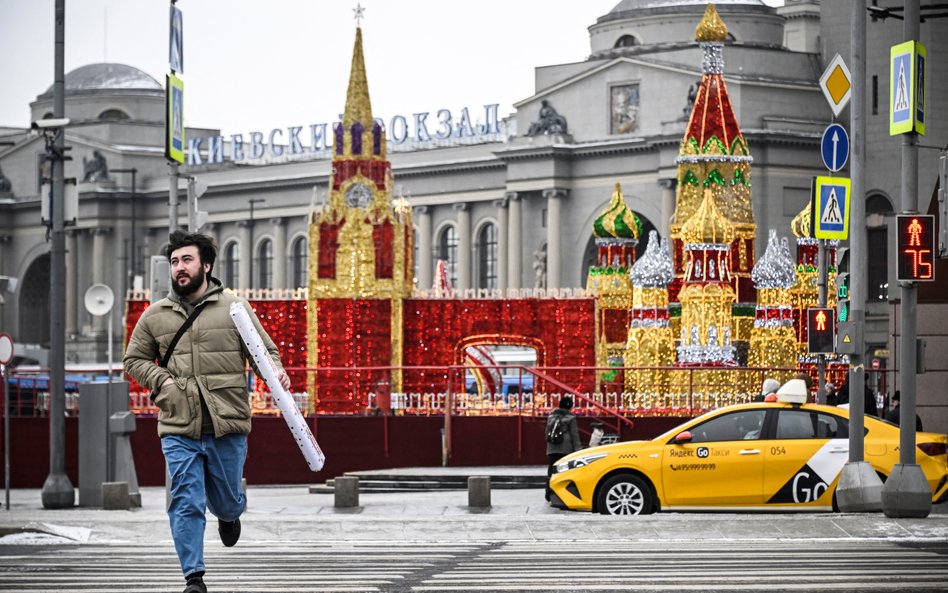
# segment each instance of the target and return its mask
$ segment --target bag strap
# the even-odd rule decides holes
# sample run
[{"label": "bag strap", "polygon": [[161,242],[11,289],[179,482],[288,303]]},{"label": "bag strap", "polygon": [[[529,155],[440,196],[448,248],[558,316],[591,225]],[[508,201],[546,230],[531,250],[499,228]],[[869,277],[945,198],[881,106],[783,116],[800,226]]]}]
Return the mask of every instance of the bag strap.
[{"label": "bag strap", "polygon": [[174,349],[181,338],[191,325],[195,319],[202,310],[206,302],[206,301],[196,306],[172,339],[165,354],[161,358],[159,366],[163,368],[167,366]]}]

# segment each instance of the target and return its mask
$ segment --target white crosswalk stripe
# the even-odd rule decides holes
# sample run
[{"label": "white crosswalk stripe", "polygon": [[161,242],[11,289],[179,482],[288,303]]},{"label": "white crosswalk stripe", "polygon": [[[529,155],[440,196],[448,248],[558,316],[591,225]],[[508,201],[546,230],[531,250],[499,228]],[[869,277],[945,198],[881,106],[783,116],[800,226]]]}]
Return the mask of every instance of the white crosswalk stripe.
[{"label": "white crosswalk stripe", "polygon": [[[948,542],[832,541],[761,542],[727,541],[677,542],[587,542],[565,541],[480,543],[342,542],[242,542],[232,550],[209,546],[206,552],[207,573],[205,580],[211,593],[252,592],[565,591],[890,591],[923,593],[948,590]],[[0,549],[0,591],[99,592],[175,592],[184,589],[176,558],[170,546],[90,543],[64,546],[7,546]]]}]

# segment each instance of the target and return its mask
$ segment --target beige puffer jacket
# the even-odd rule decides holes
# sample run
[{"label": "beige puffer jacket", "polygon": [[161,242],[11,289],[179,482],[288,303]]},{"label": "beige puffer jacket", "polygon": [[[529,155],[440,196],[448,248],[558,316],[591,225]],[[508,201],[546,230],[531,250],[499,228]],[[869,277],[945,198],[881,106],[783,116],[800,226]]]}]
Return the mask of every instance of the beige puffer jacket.
[{"label": "beige puffer jacket", "polygon": [[[188,316],[176,293],[155,303],[146,309],[140,318],[129,340],[124,359],[124,370],[143,387],[154,392],[154,401],[159,409],[158,435],[181,435],[199,439],[201,432],[201,408],[199,394],[203,395],[211,416],[215,436],[250,432],[250,403],[244,371],[248,358],[242,341],[229,313],[231,302],[243,302],[278,369],[282,369],[277,348],[264,330],[246,300],[223,290],[219,281],[211,277],[210,287],[200,302],[205,302],[203,309],[179,341],[166,368],[159,367],[156,363]],[[161,388],[162,383],[170,376],[175,382]]]}]

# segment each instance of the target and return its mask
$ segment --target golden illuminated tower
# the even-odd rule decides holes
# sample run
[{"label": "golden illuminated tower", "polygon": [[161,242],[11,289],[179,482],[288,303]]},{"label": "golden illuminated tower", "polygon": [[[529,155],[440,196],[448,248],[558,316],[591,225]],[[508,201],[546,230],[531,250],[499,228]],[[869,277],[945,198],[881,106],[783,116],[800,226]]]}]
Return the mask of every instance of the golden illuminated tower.
[{"label": "golden illuminated tower", "polygon": [[756,297],[750,274],[755,260],[754,243],[756,228],[751,197],[751,157],[734,112],[723,76],[724,63],[723,52],[727,31],[713,4],[709,4],[696,32],[696,38],[703,51],[703,75],[686,131],[679,149],[675,213],[670,229],[672,239],[676,278],[669,290],[672,301],[680,300],[679,293],[687,271],[682,228],[696,213],[706,194],[710,192],[715,208],[731,224],[733,235],[728,244],[730,282],[737,304],[733,324],[734,340],[749,340],[753,317],[753,307]]},{"label": "golden illuminated tower", "polygon": [[[593,232],[596,238],[598,256],[596,265],[589,267],[587,279],[587,289],[596,295],[596,366],[623,366],[633,291],[629,271],[635,261],[635,249],[642,230],[642,222],[628,207],[622,194],[620,186],[617,182],[609,204],[593,224]],[[613,371],[597,378],[610,382],[617,380]]]},{"label": "golden illuminated tower", "polygon": [[673,265],[668,249],[668,240],[659,241],[657,231],[651,230],[644,255],[636,261],[630,272],[633,288],[633,295],[624,365],[637,368],[625,378],[626,392],[655,396],[669,392],[669,375],[667,371],[652,369],[643,369],[637,367],[670,367],[675,361],[675,339],[669,323],[668,300],[668,286],[674,278]]},{"label": "golden illuminated tower", "polygon": [[[373,120],[363,53],[361,28],[357,26],[343,121],[334,126],[332,170],[329,183],[329,201],[309,223],[309,247],[308,366],[313,367],[350,367],[399,366],[402,360],[402,299],[409,295],[413,284],[413,227],[410,209],[405,202],[393,204],[391,164],[386,157],[386,136],[379,123]],[[361,375],[346,380],[347,393],[331,395],[340,400],[338,409],[350,409],[365,393],[383,383],[395,391],[399,390],[401,378],[396,371],[391,377],[367,378]],[[328,396],[320,391],[321,409],[333,410],[333,405],[325,405]],[[312,384],[309,392],[315,396],[319,378]]]},{"label": "golden illuminated tower", "polygon": [[[766,251],[752,271],[758,298],[753,331],[752,329],[748,361],[748,366],[754,367],[791,369],[796,366],[798,349],[794,326],[793,308],[790,290],[798,282],[795,264],[778,239],[776,230],[770,229]],[[760,377],[746,373],[744,392],[756,394]],[[777,379],[782,382],[792,377],[792,371],[766,373],[766,377]]]}]

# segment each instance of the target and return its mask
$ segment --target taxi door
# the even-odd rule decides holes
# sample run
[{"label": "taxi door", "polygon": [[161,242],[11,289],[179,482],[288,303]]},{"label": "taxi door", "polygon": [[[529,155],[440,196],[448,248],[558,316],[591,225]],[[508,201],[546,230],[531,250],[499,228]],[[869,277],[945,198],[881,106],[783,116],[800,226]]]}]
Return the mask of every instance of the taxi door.
[{"label": "taxi door", "polygon": [[689,428],[693,441],[682,444],[671,443],[664,446],[661,472],[665,506],[715,506],[758,505],[762,503],[763,465],[763,444],[760,435],[767,409],[737,411],[716,416]]},{"label": "taxi door", "polygon": [[832,487],[848,458],[848,424],[844,418],[813,410],[788,408],[779,410],[773,440],[764,442],[764,496],[767,504],[780,505],[787,504],[818,507],[832,507]]}]

